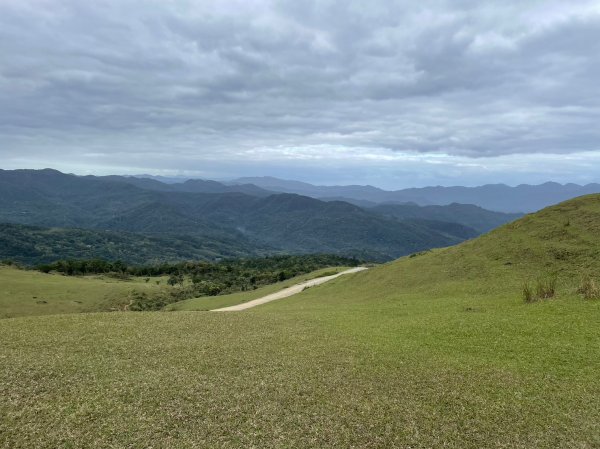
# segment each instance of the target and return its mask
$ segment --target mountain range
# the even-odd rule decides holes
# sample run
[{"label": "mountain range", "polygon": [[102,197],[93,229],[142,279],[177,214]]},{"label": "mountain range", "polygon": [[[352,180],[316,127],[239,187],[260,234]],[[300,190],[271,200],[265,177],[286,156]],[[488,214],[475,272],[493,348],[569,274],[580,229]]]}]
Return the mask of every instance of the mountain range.
[{"label": "mountain range", "polygon": [[295,193],[325,200],[344,200],[364,207],[373,206],[383,203],[414,203],[421,206],[434,205],[447,205],[456,203],[476,205],[489,210],[511,213],[529,213],[563,201],[587,194],[600,193],[600,184],[594,183],[583,185],[548,182],[540,185],[530,185],[524,184],[513,187],[502,184],[491,184],[475,187],[465,187],[461,186],[447,187],[437,186],[387,191],[376,187],[355,185],[347,186],[317,186],[303,182],[283,180],[271,177],[247,177],[234,180],[230,184],[246,185],[251,184],[272,191]]},{"label": "mountain range", "polygon": [[[64,254],[71,255],[64,244],[70,238],[78,248],[90,247],[89,255],[106,254],[116,257],[114,235],[105,232],[122,233],[121,245],[134,247],[138,243],[148,249],[144,256],[147,260],[227,257],[275,253],[334,253],[381,261],[430,248],[452,245],[514,219],[514,215],[492,212],[477,208],[455,205],[439,208],[420,208],[414,205],[393,205],[364,208],[343,201],[324,201],[296,194],[271,192],[265,188],[246,183],[227,185],[213,181],[190,180],[182,183],[166,184],[157,180],[117,176],[78,176],[47,170],[0,170],[0,222],[38,227],[32,228],[5,226],[2,230],[4,246],[12,248],[11,252],[0,250],[0,259],[15,253],[15,242],[28,242],[35,248],[44,247],[44,242],[51,234],[58,243],[36,257],[44,260]],[[191,242],[187,249],[181,242],[182,238]],[[120,252],[118,257],[128,260],[127,254]],[[86,255],[85,250],[77,252],[78,258]]]}]

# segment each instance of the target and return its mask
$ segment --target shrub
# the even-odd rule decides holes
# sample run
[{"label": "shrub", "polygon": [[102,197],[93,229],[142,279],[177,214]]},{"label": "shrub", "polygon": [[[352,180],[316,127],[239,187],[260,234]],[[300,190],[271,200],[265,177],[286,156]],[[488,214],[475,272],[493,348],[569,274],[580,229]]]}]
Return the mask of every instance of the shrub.
[{"label": "shrub", "polygon": [[315,277],[318,278],[325,277],[335,275],[339,273],[338,271],[332,270],[330,271],[326,271],[322,273]]},{"label": "shrub", "polygon": [[49,265],[42,265],[38,266],[39,271],[46,274],[50,273],[51,269],[51,266]]},{"label": "shrub", "polygon": [[584,275],[581,280],[577,292],[582,295],[584,299],[589,300],[596,299],[600,299],[600,289],[595,281],[592,277],[588,275]]},{"label": "shrub", "polygon": [[185,279],[183,275],[179,273],[175,274],[171,274],[167,282],[169,286],[175,286],[177,283],[181,286],[183,286]]},{"label": "shrub", "polygon": [[106,273],[106,276],[110,278],[126,281],[124,280],[131,280],[131,276],[129,274],[120,272],[109,272],[111,273]]},{"label": "shrub", "polygon": [[208,281],[202,281],[194,283],[194,293],[198,295],[205,296],[215,296],[219,294],[224,290],[224,286],[220,284],[214,282]]},{"label": "shrub", "polygon": [[129,305],[129,310],[134,311],[156,311],[161,309],[171,302],[169,296],[159,294],[149,295],[144,292],[132,292],[132,299]]}]

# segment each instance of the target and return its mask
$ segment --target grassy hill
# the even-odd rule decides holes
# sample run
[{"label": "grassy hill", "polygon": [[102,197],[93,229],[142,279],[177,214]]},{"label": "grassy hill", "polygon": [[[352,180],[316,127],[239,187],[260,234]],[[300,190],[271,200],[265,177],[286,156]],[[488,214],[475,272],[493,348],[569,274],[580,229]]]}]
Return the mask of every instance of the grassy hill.
[{"label": "grassy hill", "polygon": [[[184,312],[88,314],[3,320],[0,330],[0,413],[2,417],[0,443],[8,447],[280,447],[551,448],[594,448],[600,446],[600,300],[585,300],[576,292],[580,273],[586,270],[598,277],[600,241],[600,196],[588,196],[555,206],[461,245],[410,257],[338,279],[288,298],[239,313]],[[530,277],[558,275],[556,298],[526,304],[521,297],[521,283]]]},{"label": "grassy hill", "polygon": [[105,276],[69,277],[22,270],[0,265],[0,319],[24,316],[53,315],[59,314],[121,310],[128,304],[134,291],[150,293],[164,289],[166,285],[166,277],[153,278],[151,282],[147,282],[142,278],[132,278],[126,281]]},{"label": "grassy hill", "polygon": [[427,290],[434,285],[433,291],[439,290],[439,284],[457,282],[464,286],[471,285],[475,288],[512,292],[526,280],[540,277],[557,276],[559,288],[566,293],[573,292],[584,274],[597,275],[600,271],[600,195],[590,195],[571,200],[527,216],[478,238],[451,248],[431,251],[416,257],[402,259],[387,266],[386,270],[397,270],[403,274],[397,278],[405,288]]}]

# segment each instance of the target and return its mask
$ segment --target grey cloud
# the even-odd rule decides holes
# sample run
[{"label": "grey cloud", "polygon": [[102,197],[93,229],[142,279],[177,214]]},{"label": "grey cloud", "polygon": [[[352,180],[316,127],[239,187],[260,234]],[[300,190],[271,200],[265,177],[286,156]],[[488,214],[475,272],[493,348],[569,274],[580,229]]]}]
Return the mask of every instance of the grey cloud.
[{"label": "grey cloud", "polygon": [[[477,158],[511,154],[550,153],[562,154],[598,150],[600,98],[596,86],[600,65],[600,10],[595,2],[580,2],[564,7],[564,2],[521,2],[437,1],[418,4],[406,1],[235,1],[214,2],[115,0],[84,2],[77,0],[8,0],[0,4],[0,155],[6,159],[17,153],[30,155],[89,152],[121,164],[166,150],[174,158],[198,154],[235,163],[239,150],[294,147],[301,153],[303,147],[330,145],[346,148],[377,148],[400,152],[439,153]],[[158,166],[159,159],[145,158]]]}]

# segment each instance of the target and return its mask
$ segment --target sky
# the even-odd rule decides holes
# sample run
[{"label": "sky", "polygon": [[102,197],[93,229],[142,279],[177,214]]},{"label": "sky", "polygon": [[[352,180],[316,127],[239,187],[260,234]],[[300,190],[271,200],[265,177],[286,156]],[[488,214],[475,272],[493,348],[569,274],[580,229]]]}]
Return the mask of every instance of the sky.
[{"label": "sky", "polygon": [[576,2],[523,0],[483,1],[279,0],[0,0],[0,169],[51,167],[78,174],[148,174],[223,179],[265,175],[324,184],[370,184],[388,189],[432,185],[479,185],[489,183],[600,182],[600,0]]}]

